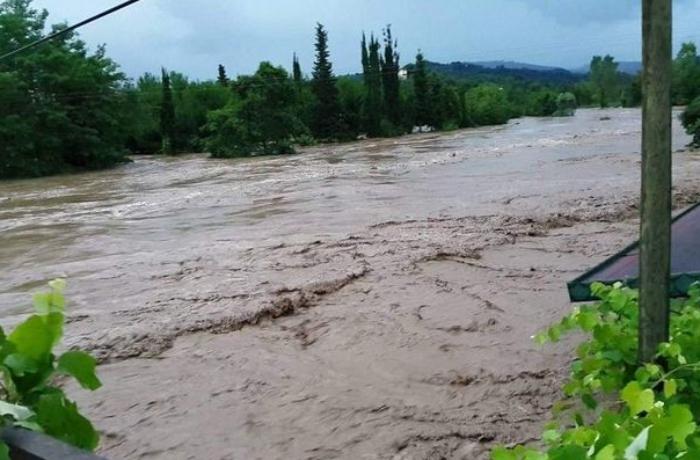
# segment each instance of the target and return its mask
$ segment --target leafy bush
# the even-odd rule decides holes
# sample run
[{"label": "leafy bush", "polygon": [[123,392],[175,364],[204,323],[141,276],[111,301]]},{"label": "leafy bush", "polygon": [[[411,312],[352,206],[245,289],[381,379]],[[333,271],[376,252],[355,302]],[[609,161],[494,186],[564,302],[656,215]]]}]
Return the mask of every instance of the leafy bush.
[{"label": "leafy bush", "polygon": [[574,94],[569,92],[559,94],[556,100],[556,110],[554,113],[555,116],[566,117],[570,116],[574,116],[577,107],[577,103],[576,98]]},{"label": "leafy bush", "polygon": [[555,405],[554,412],[557,420],[549,424],[543,434],[544,451],[521,446],[511,449],[500,447],[492,451],[492,460],[646,460],[695,459],[700,458],[700,347],[700,285],[692,286],[688,300],[674,301],[670,340],[659,347],[656,364],[639,365],[637,359],[639,310],[637,292],[617,284],[613,288],[598,284],[593,286],[594,293],[602,300],[598,304],[577,308],[559,323],[536,337],[537,343],[556,342],[566,332],[578,330],[588,335],[588,339],[577,348],[577,358],[572,365],[570,379],[564,387],[565,399]]},{"label": "leafy bush", "polygon": [[[66,283],[62,280],[55,280],[49,283],[51,291],[34,295],[35,314],[20,324],[7,336],[0,327],[0,372],[2,380],[0,403],[0,425],[5,426],[16,426],[44,433],[82,449],[95,450],[99,441],[99,436],[90,422],[79,412],[75,403],[68,398],[56,383],[56,378],[63,376],[73,376],[84,389],[94,390],[100,387],[101,383],[95,374],[96,360],[88,354],[77,351],[68,351],[56,357],[52,350],[61,341],[65,321],[64,312],[65,303],[63,292]],[[8,446],[0,442],[0,460],[10,460]]]},{"label": "leafy bush", "polygon": [[507,123],[510,117],[510,106],[503,88],[493,85],[485,84],[476,87],[468,91],[465,95],[465,117],[468,121],[468,125],[475,126],[497,125]]},{"label": "leafy bush", "polygon": [[697,147],[700,146],[700,96],[692,101],[681,115],[681,121],[688,134],[693,136],[692,145]]},{"label": "leafy bush", "polygon": [[237,92],[238,99],[229,103],[226,107],[210,112],[205,130],[209,135],[204,144],[214,157],[234,157],[250,155],[265,155],[295,153],[291,142],[295,135],[308,134],[308,129],[295,114],[297,92],[294,85],[283,68],[274,66],[264,61],[253,76],[241,76],[232,85]]}]

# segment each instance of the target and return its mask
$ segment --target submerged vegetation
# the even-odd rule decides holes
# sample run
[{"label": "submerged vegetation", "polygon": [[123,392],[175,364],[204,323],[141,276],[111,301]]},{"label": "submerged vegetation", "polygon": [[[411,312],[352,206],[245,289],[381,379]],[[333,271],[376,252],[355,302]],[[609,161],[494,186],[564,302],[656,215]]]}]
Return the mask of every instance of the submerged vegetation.
[{"label": "submerged vegetation", "polygon": [[637,355],[639,318],[638,292],[620,285],[613,286],[593,285],[593,292],[601,299],[600,303],[576,309],[559,323],[536,337],[538,343],[556,342],[567,332],[577,330],[588,337],[578,348],[569,379],[563,389],[566,398],[554,406],[554,421],[548,424],[542,436],[542,449],[520,446],[512,449],[496,448],[492,453],[492,460],[641,460],[700,459],[700,342],[697,337],[700,326],[700,286],[696,284],[689,291],[689,299],[676,301],[672,309],[670,341],[659,346],[656,364],[639,364]]}]

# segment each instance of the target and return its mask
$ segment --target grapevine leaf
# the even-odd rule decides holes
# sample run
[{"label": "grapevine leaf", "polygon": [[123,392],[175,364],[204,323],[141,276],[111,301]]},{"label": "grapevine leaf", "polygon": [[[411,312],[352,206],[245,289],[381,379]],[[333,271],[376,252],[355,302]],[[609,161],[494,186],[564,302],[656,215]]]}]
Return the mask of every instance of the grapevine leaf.
[{"label": "grapevine leaf", "polygon": [[677,390],[677,384],[675,380],[671,379],[664,381],[664,395],[666,398],[670,398],[674,396],[676,394]]},{"label": "grapevine leaf", "polygon": [[83,352],[75,351],[71,351],[65,353],[59,357],[57,365],[57,371],[63,373],[73,376],[83,388],[91,390],[96,390],[102,385],[95,372],[96,361],[93,357]]},{"label": "grapevine leaf", "polygon": [[638,382],[632,381],[623,389],[621,394],[622,400],[626,402],[630,409],[633,415],[637,415],[641,413],[650,411],[654,405],[654,392],[650,389],[642,389]]},{"label": "grapevine leaf", "polygon": [[0,441],[0,460],[11,460],[10,455],[10,453],[8,445],[4,442]]},{"label": "grapevine leaf", "polygon": [[680,405],[673,405],[669,410],[669,415],[663,420],[667,432],[673,439],[679,449],[687,449],[686,439],[689,435],[695,432],[696,425],[693,420],[693,415],[688,407]]}]

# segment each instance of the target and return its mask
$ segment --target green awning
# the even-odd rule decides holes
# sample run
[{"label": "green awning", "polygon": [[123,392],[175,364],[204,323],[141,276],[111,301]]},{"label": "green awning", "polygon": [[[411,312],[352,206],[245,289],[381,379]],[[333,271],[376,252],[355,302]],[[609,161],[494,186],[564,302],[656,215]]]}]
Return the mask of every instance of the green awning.
[{"label": "green awning", "polygon": [[[686,295],[690,286],[694,283],[700,281],[700,202],[681,213],[673,219],[672,228],[671,271],[671,296],[676,297],[682,297]],[[638,286],[639,254],[639,243],[635,242],[605,261],[589,270],[568,284],[569,295],[572,302],[596,300],[591,295],[590,285],[596,282],[607,284],[621,282],[633,288]]]}]

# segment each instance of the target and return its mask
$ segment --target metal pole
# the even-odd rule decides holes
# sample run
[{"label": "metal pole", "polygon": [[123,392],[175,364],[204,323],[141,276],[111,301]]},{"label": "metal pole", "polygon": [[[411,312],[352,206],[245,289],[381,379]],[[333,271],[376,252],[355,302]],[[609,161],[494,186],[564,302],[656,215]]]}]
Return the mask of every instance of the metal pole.
[{"label": "metal pole", "polygon": [[643,70],[642,79],[643,91],[642,114],[642,174],[640,238],[640,293],[639,356],[640,362],[653,362],[659,343],[668,341],[669,333],[670,253],[671,233],[671,186],[672,180],[671,145],[671,116],[672,20],[672,0],[643,0]]}]

